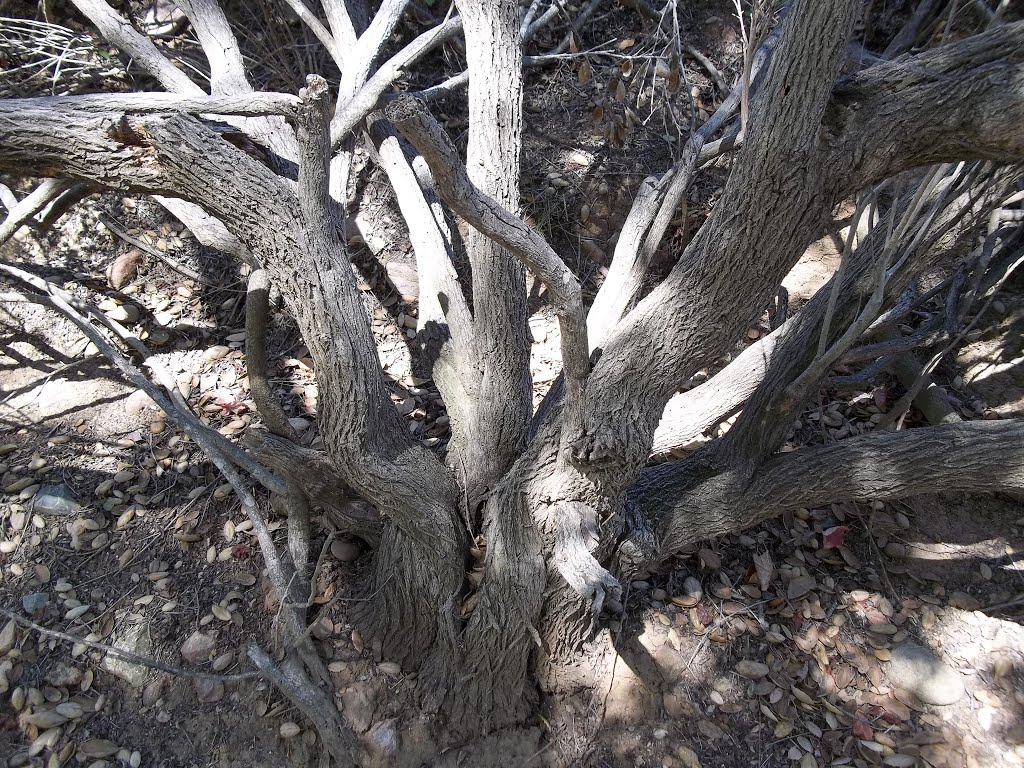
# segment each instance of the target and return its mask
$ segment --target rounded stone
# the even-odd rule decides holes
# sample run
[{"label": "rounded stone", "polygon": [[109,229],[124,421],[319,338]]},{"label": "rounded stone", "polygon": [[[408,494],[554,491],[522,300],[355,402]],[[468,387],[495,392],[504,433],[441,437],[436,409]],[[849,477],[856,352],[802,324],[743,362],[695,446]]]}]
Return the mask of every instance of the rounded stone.
[{"label": "rounded stone", "polygon": [[914,694],[924,703],[935,705],[946,705],[954,703],[961,698],[965,690],[963,682],[959,673],[936,656],[929,648],[910,643],[906,643],[893,648],[891,661],[887,664],[886,673],[889,683],[892,687],[904,689]]}]

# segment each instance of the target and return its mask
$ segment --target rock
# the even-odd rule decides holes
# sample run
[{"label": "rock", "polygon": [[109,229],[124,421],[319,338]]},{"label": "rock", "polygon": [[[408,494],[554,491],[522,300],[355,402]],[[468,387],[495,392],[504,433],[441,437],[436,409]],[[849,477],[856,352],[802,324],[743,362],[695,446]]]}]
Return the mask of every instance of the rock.
[{"label": "rock", "polygon": [[137,416],[145,409],[149,408],[154,409],[159,409],[155,402],[145,391],[140,389],[132,393],[125,399],[124,404],[125,411],[132,416]]},{"label": "rock", "polygon": [[907,549],[905,545],[897,542],[889,542],[884,548],[885,554],[890,557],[899,559],[906,558],[907,554]]},{"label": "rock", "polygon": [[110,319],[120,323],[134,324],[139,320],[139,308],[132,304],[122,304],[105,313]]},{"label": "rock", "polygon": [[769,673],[770,669],[767,665],[759,662],[748,660],[743,660],[735,665],[735,671],[740,675],[751,680],[757,680],[763,678]]},{"label": "rock", "polygon": [[40,514],[61,515],[69,515],[76,514],[81,510],[81,506],[74,498],[70,489],[64,484],[56,485],[43,485],[36,494],[33,501],[34,510]]},{"label": "rock", "polygon": [[418,297],[419,283],[418,272],[415,264],[399,260],[392,260],[385,267],[388,278],[401,295],[405,296]]},{"label": "rock", "polygon": [[83,677],[82,671],[63,662],[57,662],[45,675],[45,680],[55,687],[71,687],[79,684]]},{"label": "rock", "polygon": [[810,576],[802,575],[793,578],[789,583],[787,590],[787,599],[793,600],[803,596],[816,587],[816,582],[814,578]]},{"label": "rock", "polygon": [[724,731],[716,724],[709,720],[700,720],[697,724],[697,729],[710,740],[715,741],[724,738],[726,735]]},{"label": "rock", "polygon": [[216,641],[213,636],[204,633],[197,630],[189,637],[181,647],[180,652],[183,658],[187,661],[193,664],[198,664],[203,663],[209,660],[210,655],[214,650],[216,646]]},{"label": "rock", "polygon": [[35,592],[24,596],[22,599],[22,604],[25,611],[32,615],[39,613],[49,604],[49,598],[47,594],[42,592]]},{"label": "rock", "polygon": [[394,756],[398,752],[400,745],[400,737],[395,724],[396,720],[392,718],[374,724],[367,735],[366,739],[371,750],[381,756]]},{"label": "rock", "polygon": [[935,705],[946,705],[954,703],[962,697],[965,690],[963,682],[959,673],[936,656],[929,648],[910,643],[905,643],[892,649],[892,657],[885,670],[889,685],[906,690],[916,695],[922,702]]},{"label": "rock", "polygon": [[163,679],[156,679],[147,684],[144,689],[142,695],[142,702],[144,706],[150,707],[155,705],[162,696],[164,683]]},{"label": "rock", "polygon": [[300,417],[292,417],[287,420],[291,426],[296,432],[301,433],[307,430],[311,426],[311,422],[307,419]]},{"label": "rock", "polygon": [[302,729],[298,724],[290,721],[287,721],[280,726],[279,731],[282,738],[287,739],[293,738],[301,733]]},{"label": "rock", "polygon": [[376,693],[372,686],[366,681],[357,681],[341,694],[343,714],[354,730],[359,733],[365,732],[371,724],[376,704]]},{"label": "rock", "polygon": [[703,768],[697,754],[692,748],[684,745],[680,745],[676,747],[675,753],[682,763],[685,768]]},{"label": "rock", "polygon": [[692,704],[686,696],[674,693],[665,693],[663,697],[664,708],[667,715],[674,720],[691,717],[695,714],[695,710]]},{"label": "rock", "polygon": [[[113,643],[114,647],[136,655],[146,657],[150,656],[152,648],[152,642],[144,623],[139,623],[128,626]],[[103,660],[102,665],[105,670],[121,678],[137,689],[144,685],[149,672],[148,668],[132,663],[119,656],[108,654]]]},{"label": "rock", "polygon": [[133,248],[115,259],[107,268],[106,273],[108,284],[115,289],[121,289],[134,278],[144,259],[142,252],[137,249]]},{"label": "rock", "polygon": [[694,577],[690,576],[685,579],[683,585],[684,594],[672,597],[671,601],[675,604],[681,607],[692,607],[697,605],[703,597],[703,589],[700,581]]},{"label": "rock", "polygon": [[214,703],[219,701],[224,697],[225,691],[225,687],[223,682],[204,679],[195,679],[194,685],[199,701],[203,703]]},{"label": "rock", "polygon": [[15,631],[16,623],[13,619],[8,621],[0,632],[0,656],[5,655],[12,649],[16,641],[16,636]]},{"label": "rock", "polygon": [[331,555],[341,562],[353,562],[358,559],[361,552],[360,547],[353,542],[338,540],[331,543]]},{"label": "rock", "polygon": [[978,599],[967,593],[960,591],[954,591],[949,595],[948,604],[952,607],[967,611],[972,611],[980,609],[982,604]]},{"label": "rock", "polygon": [[102,758],[109,757],[115,754],[120,750],[120,746],[113,742],[105,739],[92,739],[80,745],[78,749],[78,754],[90,758]]}]

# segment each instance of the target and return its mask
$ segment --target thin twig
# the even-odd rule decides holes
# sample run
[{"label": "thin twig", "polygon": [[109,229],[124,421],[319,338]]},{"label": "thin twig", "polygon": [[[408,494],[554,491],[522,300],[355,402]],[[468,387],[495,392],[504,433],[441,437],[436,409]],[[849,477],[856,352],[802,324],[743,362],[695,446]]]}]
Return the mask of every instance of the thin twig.
[{"label": "thin twig", "polygon": [[16,614],[0,606],[0,613],[21,626],[46,636],[81,645],[123,658],[131,663],[178,676],[187,677],[215,682],[234,682],[263,676],[257,671],[230,675],[200,672],[163,663],[113,646],[77,637],[60,631],[48,629],[30,620]]}]

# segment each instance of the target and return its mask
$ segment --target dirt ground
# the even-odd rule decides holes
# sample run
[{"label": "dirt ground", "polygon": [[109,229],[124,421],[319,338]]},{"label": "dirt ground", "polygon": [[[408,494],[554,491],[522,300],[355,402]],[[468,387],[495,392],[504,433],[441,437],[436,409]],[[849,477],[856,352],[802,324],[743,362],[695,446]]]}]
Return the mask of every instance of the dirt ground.
[{"label": "dirt ground", "polygon": [[[594,640],[587,686],[572,694],[547,695],[533,723],[464,746],[447,744],[442,723],[416,706],[412,680],[365,644],[346,616],[369,559],[360,543],[335,534],[327,518],[315,518],[319,570],[311,614],[314,637],[334,679],[336,705],[366,745],[365,766],[800,766],[1024,766],[1024,504],[1008,497],[949,495],[806,510],[714,542],[628,585],[625,616]],[[290,703],[249,673],[245,647],[252,640],[269,644],[276,612],[250,525],[221,476],[182,432],[114,370],[69,324],[37,305],[2,303],[0,309],[0,619],[0,766],[150,766],[160,768],[317,765],[316,735]],[[244,269],[202,249],[183,227],[145,199],[96,195],[45,233],[23,233],[0,251],[2,260],[23,261],[139,330],[197,412],[231,439],[258,423],[244,371]],[[678,115],[627,125],[625,110],[612,104],[598,120],[593,111],[613,73],[596,65],[588,83],[568,64],[529,72],[523,186],[523,208],[596,291],[639,181],[669,163],[678,148]],[[412,432],[428,446],[442,448],[449,434],[443,404],[431,382],[413,370],[406,341],[416,332],[415,258],[380,173],[364,158],[355,166],[364,201],[350,232],[384,369]],[[936,379],[965,418],[1024,417],[1024,289],[1018,283]],[[317,448],[316,391],[307,351],[284,312],[271,325],[272,380],[305,444]],[[829,391],[803,414],[788,447],[852,436],[902,392],[889,380],[875,390],[839,396]],[[738,65],[735,23],[725,2],[696,2],[685,13],[697,44],[732,78]],[[538,401],[558,372],[558,329],[540,299],[530,320],[533,375]],[[810,249],[786,282],[793,308],[802,304],[839,264],[835,245],[827,238]],[[584,44],[613,40],[615,51],[647,50],[634,17],[621,10],[595,21]],[[707,214],[725,177],[726,168],[709,168],[695,186],[673,237],[687,238]],[[199,274],[192,280],[112,233],[100,214],[157,252]],[[695,102],[713,108],[713,84],[700,69],[686,67]],[[135,653],[165,667],[157,670],[116,657],[87,642]],[[923,658],[930,653],[916,677],[896,674],[901,658]],[[123,286],[111,289],[107,270],[116,263],[130,272]],[[37,630],[14,623],[12,615],[32,620]],[[767,319],[747,336],[767,333]]]}]

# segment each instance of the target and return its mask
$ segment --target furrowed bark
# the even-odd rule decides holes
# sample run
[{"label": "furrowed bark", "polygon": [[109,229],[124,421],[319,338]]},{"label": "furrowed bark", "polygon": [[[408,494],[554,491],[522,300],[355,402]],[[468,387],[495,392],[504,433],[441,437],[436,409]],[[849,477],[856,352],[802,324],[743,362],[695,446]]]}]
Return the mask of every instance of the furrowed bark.
[{"label": "furrowed bark", "polygon": [[[141,34],[122,16],[115,11],[103,0],[76,0],[75,5],[100,31],[109,42],[140,65],[169,91],[188,97],[208,98],[204,91],[163,55],[153,42]],[[216,247],[215,242],[226,246],[220,250],[243,257],[247,255],[236,238],[224,238],[217,224],[207,213],[175,200],[178,196],[173,193],[154,197],[184,223],[205,244]],[[294,158],[293,142],[281,131],[270,128],[268,133],[264,127],[273,125],[268,118],[254,124],[257,135],[261,135],[284,159]],[[283,126],[283,121],[278,121],[277,127]]]},{"label": "furrowed bark", "polygon": [[246,295],[246,367],[252,396],[263,421],[271,433],[294,443],[298,441],[298,435],[272,392],[267,372],[266,333],[270,310],[270,281],[265,269],[256,269],[249,276]]},{"label": "furrowed bark", "polygon": [[[804,137],[812,141],[803,160],[788,140],[769,157],[789,152],[788,160],[768,163],[755,176],[762,181],[773,168],[781,175],[776,181],[785,224],[778,220],[779,212],[769,215],[774,264],[784,241],[789,253],[775,279],[806,245],[813,226],[837,200],[867,183],[924,163],[976,157],[1014,160],[1024,156],[1020,133],[1011,127],[1021,121],[1022,25],[1017,23],[914,57],[878,65],[841,82],[821,115],[822,128]],[[773,286],[754,296],[752,288],[760,278],[733,283],[734,273],[721,260],[724,253],[763,253],[767,247],[747,225],[762,211],[776,210],[775,204],[751,204],[765,188],[747,178],[743,156],[755,139],[755,118],[747,146],[742,150],[724,197],[726,204],[715,211],[667,281],[627,318],[592,374],[589,390],[593,412],[616,414],[617,423],[637,424],[642,438],[653,419],[649,409],[621,409],[620,402],[662,401],[664,391],[654,392],[626,375],[627,367],[642,368],[645,381],[684,380],[680,373],[692,374],[693,366],[664,362],[693,357],[696,349],[720,349],[714,329],[729,327],[732,314],[725,296],[711,296],[724,287],[742,285],[748,306],[761,306]],[[597,469],[602,461],[617,467],[634,464],[640,452],[630,452],[629,429],[617,434],[595,422],[589,439],[579,445],[582,461]],[[791,74],[799,57],[789,51],[775,54],[791,73],[789,81],[771,73],[760,97],[766,99],[773,90],[783,101],[807,90]],[[787,26],[809,16],[806,7],[798,6],[791,11]],[[693,316],[686,309],[690,295],[698,305],[704,295],[711,300]],[[785,168],[808,170],[812,165],[818,169],[799,182]],[[949,118],[936,119],[934,104],[948,102]],[[677,337],[676,341],[655,352],[652,343]],[[743,231],[730,232],[729,221],[744,221]],[[745,156],[754,165],[766,148]],[[811,119],[807,110],[794,106],[803,118]],[[915,65],[923,57],[924,65],[919,72]],[[697,284],[701,290],[686,294]]]},{"label": "furrowed bark", "polygon": [[[386,616],[375,616],[375,628],[387,637],[384,647],[404,649],[411,645],[420,656],[433,644],[440,617],[437,606],[445,603],[461,586],[463,542],[455,514],[455,488],[439,460],[413,441],[386,393],[367,316],[337,232],[323,218],[325,204],[307,199],[307,212],[300,210],[294,187],[190,117],[179,115],[157,118],[29,110],[11,115],[0,106],[0,166],[52,177],[48,170],[117,188],[146,193],[174,194],[206,206],[257,256],[280,287],[314,358],[321,398],[320,424],[326,447],[339,472],[354,491],[390,517],[415,544],[421,561],[412,567],[421,580],[417,608],[422,615],[414,638]],[[309,161],[326,160],[326,144],[311,143]],[[383,588],[394,574],[381,573],[370,589]]]},{"label": "furrowed bark", "polygon": [[121,112],[139,114],[158,113],[215,114],[253,117],[271,115],[294,117],[299,101],[293,94],[269,92],[253,92],[243,95],[230,94],[216,95],[186,95],[174,93],[139,92],[135,93],[37,97],[4,100],[10,108],[41,109],[70,109],[88,112],[101,113]]},{"label": "furrowed bark", "polygon": [[[316,308],[331,320],[305,337],[320,374],[322,365],[335,389],[320,388],[319,410],[325,446],[357,493],[391,516],[402,530],[385,534],[384,543],[375,560],[374,574],[369,590],[383,594],[376,606],[363,602],[361,616],[381,642],[388,655],[418,667],[424,655],[437,643],[436,653],[451,654],[453,611],[447,610],[461,586],[464,543],[455,512],[455,490],[452,481],[436,457],[414,442],[385,392],[374,341],[345,250],[331,216],[328,171],[330,155],[326,113],[326,82],[311,76],[298,122],[300,145],[299,203],[306,232],[304,244],[313,274],[305,291],[307,304],[314,293]],[[414,553],[398,571],[388,562],[399,545]],[[400,602],[418,617],[412,624],[392,607]],[[412,585],[419,588],[418,600],[408,605],[409,591]],[[347,381],[344,391],[337,390],[337,383]],[[298,316],[304,309],[292,307]]]},{"label": "furrowed bark", "polygon": [[[667,507],[663,504],[650,504],[642,500],[699,493],[713,504],[741,503],[737,498],[727,497],[751,481],[784,441],[793,421],[821,380],[813,379],[798,393],[793,393],[793,382],[804,376],[808,367],[814,364],[816,343],[833,294],[841,297],[834,309],[831,343],[844,334],[846,326],[860,313],[864,294],[874,289],[867,279],[884,249],[888,232],[884,222],[872,230],[853,253],[847,269],[823,287],[800,312],[775,333],[779,335],[765,364],[764,377],[731,430],[723,437],[684,460],[645,470],[630,495],[643,513],[661,514]],[[952,199],[933,226],[940,235],[934,244],[927,240],[907,254],[903,267],[891,277],[885,288],[889,301],[897,299],[913,276],[967,252],[993,208],[1019,178],[1019,168],[1010,167],[980,182]],[[647,519],[661,538],[660,549],[647,548],[647,557],[657,561],[671,555],[675,546],[688,546],[670,531],[698,528],[705,523],[674,517],[696,514],[695,510],[680,506],[671,519],[654,517]],[[739,530],[754,513],[736,506],[733,528]],[[636,549],[649,534],[642,525],[632,537]],[[818,481],[816,475],[809,475],[802,480],[804,490]],[[835,293],[831,285],[842,279],[842,286]],[[715,525],[724,524],[724,518],[718,517]],[[905,237],[913,240],[913,229]]]},{"label": "furrowed bark", "polygon": [[1024,119],[1024,22],[1016,22],[950,44],[865,69],[837,83],[824,123],[831,138],[830,163],[845,192],[851,191],[912,168],[954,160],[991,160],[1010,163],[1024,158],[1024,133],[1018,129]]},{"label": "furrowed bark", "polygon": [[[460,671],[442,704],[451,714],[451,724],[461,734],[487,732],[521,722],[532,711],[537,699],[537,691],[529,676],[530,658],[541,642],[537,627],[544,598],[546,581],[542,539],[534,511],[546,508],[545,485],[551,481],[553,465],[550,447],[536,441],[490,493],[484,509],[483,532],[488,544],[484,579],[480,587],[478,601],[468,619],[463,635],[463,651]],[[548,435],[557,439],[557,432]]]},{"label": "furrowed bark", "polygon": [[[484,581],[465,633],[465,682],[450,695],[448,706],[468,732],[511,724],[528,711],[535,691],[523,681],[530,657],[542,636],[537,626],[546,583],[553,581],[563,590],[567,580],[573,593],[600,608],[606,593],[617,599],[619,586],[596,559],[598,508],[605,518],[608,505],[597,505],[580,490],[587,484],[557,456],[565,434],[575,434],[580,397],[589,366],[579,283],[545,241],[499,203],[476,189],[464,171],[454,148],[442,130],[417,101],[411,98],[390,103],[386,114],[419,150],[430,166],[444,201],[478,230],[503,245],[529,265],[546,285],[562,324],[563,357],[568,391],[561,421],[547,426],[545,438],[538,438],[491,493],[485,507],[484,528],[488,549]],[[570,600],[578,608],[581,599]]]},{"label": "furrowed bark", "polygon": [[321,507],[339,529],[357,536],[376,546],[380,540],[383,524],[379,512],[356,496],[336,467],[324,453],[305,448],[257,429],[250,429],[243,435],[242,442],[258,461],[286,479],[288,483],[299,487],[314,505]]},{"label": "furrowed bark", "polygon": [[531,269],[549,291],[549,297],[560,321],[562,361],[569,407],[578,410],[585,380],[589,370],[588,349],[581,288],[578,280],[547,242],[520,218],[510,213],[499,201],[480,191],[462,168],[457,151],[441,127],[416,99],[408,97],[390,103],[386,112],[393,123],[417,148],[426,161],[438,183],[441,196],[449,206],[479,232],[506,249]]},{"label": "furrowed bark", "polygon": [[845,57],[846,43],[857,4],[851,0],[836,0],[824,3],[797,3],[788,16],[764,84],[754,98],[748,138],[740,152],[721,201],[665,281],[634,309],[606,342],[603,355],[592,372],[587,392],[588,419],[586,436],[573,446],[574,460],[582,471],[615,489],[629,484],[647,457],[657,420],[675,387],[739,335],[754,320],[831,211],[835,200],[820,188],[825,172],[820,151],[820,122],[826,108],[833,78]]},{"label": "furrowed bark", "polygon": [[[514,257],[484,234],[472,229],[464,241],[472,269],[474,345],[481,376],[479,396],[469,424],[466,461],[470,507],[476,510],[484,494],[510,466],[524,447],[532,408],[527,331],[527,299],[525,271]],[[469,77],[469,131],[465,168],[472,184],[506,208],[517,212],[522,119],[522,53],[519,36],[518,3],[514,0],[498,0],[486,3],[456,1],[463,19]]]},{"label": "furrowed bark", "polygon": [[944,491],[965,492],[1020,491],[1024,486],[1024,421],[979,421],[865,435],[825,446],[805,448],[779,456],[763,465],[748,482],[725,474],[681,489],[659,477],[665,465],[646,470],[634,501],[646,515],[673,523],[659,534],[659,558],[683,550],[699,542],[746,528],[790,509],[810,508],[841,500],[883,500]]}]

